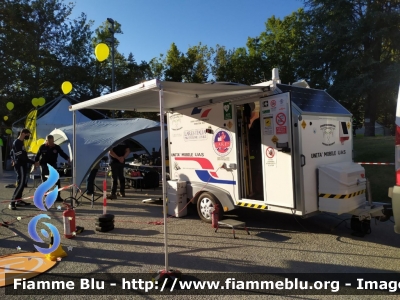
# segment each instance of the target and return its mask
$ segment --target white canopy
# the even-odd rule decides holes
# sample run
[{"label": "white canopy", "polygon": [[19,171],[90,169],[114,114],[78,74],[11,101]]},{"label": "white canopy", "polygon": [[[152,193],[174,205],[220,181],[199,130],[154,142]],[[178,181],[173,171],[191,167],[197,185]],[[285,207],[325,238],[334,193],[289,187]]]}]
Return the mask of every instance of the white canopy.
[{"label": "white canopy", "polygon": [[[270,86],[264,84],[255,86],[209,84],[184,83],[161,81],[155,79],[106,95],[74,105],[70,106],[70,111],[75,111],[86,108],[97,109],[120,110],[132,110],[148,112],[159,112],[161,128],[164,128],[164,112],[184,108],[204,106],[213,103],[218,103],[228,101],[244,100],[250,98],[266,96],[271,95]],[[166,187],[166,167],[165,160],[162,158],[163,202],[164,224],[165,260],[165,271],[169,271],[168,262],[167,225],[166,219],[167,215],[166,198],[167,194]],[[161,142],[161,157],[165,158],[165,143]],[[161,130],[161,141],[164,141],[164,130]],[[79,152],[78,149],[74,149],[74,153]],[[76,132],[79,132],[79,128],[76,128]],[[76,161],[74,161],[74,166],[76,165]]]},{"label": "white canopy", "polygon": [[[160,127],[158,122],[139,118],[134,119],[124,120],[107,119],[91,121],[77,124],[76,145],[76,159],[74,164],[76,177],[76,182],[77,186],[81,185],[83,181],[89,173],[92,166],[103,157],[115,145],[129,138],[135,139],[135,136],[143,136],[144,133],[155,132],[160,136]],[[68,126],[56,129],[51,132],[54,137],[55,143],[59,145],[63,143],[68,142],[73,145],[73,126]],[[159,145],[161,139],[157,139],[155,145]]]},{"label": "white canopy", "polygon": [[74,105],[70,106],[70,111],[80,110],[86,108],[97,109],[120,110],[133,110],[147,112],[160,112],[159,90],[163,89],[163,108],[166,110],[171,110],[179,108],[202,106],[213,103],[236,100],[242,98],[247,98],[250,96],[255,96],[258,92],[261,96],[270,88],[266,86],[223,85],[216,84],[181,83],[177,82],[160,81],[155,79],[122,90]]},{"label": "white canopy", "polygon": [[[37,119],[36,124],[37,127],[36,130],[37,139],[44,138],[54,129],[70,125],[72,124],[72,113],[68,111],[68,107],[72,104],[65,98],[59,101],[56,106],[55,106],[43,116]],[[76,123],[86,122],[91,120],[81,113],[76,114]]]}]

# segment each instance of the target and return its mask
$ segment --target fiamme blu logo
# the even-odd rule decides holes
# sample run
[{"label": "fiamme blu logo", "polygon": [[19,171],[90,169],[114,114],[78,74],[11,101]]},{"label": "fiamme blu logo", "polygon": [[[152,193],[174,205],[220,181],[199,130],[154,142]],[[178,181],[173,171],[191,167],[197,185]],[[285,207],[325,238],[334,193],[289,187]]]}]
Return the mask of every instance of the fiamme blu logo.
[{"label": "fiamme blu logo", "polygon": [[[58,195],[58,185],[50,192],[47,195],[43,203],[43,198],[47,192],[56,184],[59,179],[59,174],[53,167],[48,164],[49,174],[47,181],[43,182],[37,189],[34,194],[34,203],[36,207],[43,211],[47,211],[47,209],[51,208],[56,200]],[[34,244],[34,246],[37,250],[43,254],[49,254],[54,251],[59,247],[61,241],[59,232],[57,228],[53,225],[46,222],[42,222],[50,231],[53,238],[53,245],[49,248],[42,248]],[[38,224],[39,220],[43,218],[48,219],[52,219],[46,214],[41,214],[32,218],[28,225],[28,232],[31,238],[36,242],[43,243],[43,241],[38,234],[36,229]],[[49,234],[45,229],[41,229],[41,233],[45,238],[49,238]]]}]

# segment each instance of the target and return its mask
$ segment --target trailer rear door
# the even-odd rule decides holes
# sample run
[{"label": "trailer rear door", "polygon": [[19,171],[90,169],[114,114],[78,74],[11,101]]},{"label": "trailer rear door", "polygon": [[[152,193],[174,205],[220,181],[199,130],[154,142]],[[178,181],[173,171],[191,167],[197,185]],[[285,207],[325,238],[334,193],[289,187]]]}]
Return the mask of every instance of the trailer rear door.
[{"label": "trailer rear door", "polygon": [[293,146],[291,127],[291,108],[290,93],[278,94],[260,99],[260,108],[262,140],[264,192],[264,198],[267,204],[289,208],[295,208],[293,168],[293,160],[292,156]]}]

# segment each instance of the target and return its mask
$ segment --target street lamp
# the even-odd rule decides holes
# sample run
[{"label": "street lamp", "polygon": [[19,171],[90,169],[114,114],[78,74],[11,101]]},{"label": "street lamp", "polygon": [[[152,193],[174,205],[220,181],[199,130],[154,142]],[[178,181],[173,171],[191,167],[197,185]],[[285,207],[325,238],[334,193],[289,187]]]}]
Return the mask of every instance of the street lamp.
[{"label": "street lamp", "polygon": [[[111,18],[107,18],[107,21],[113,26],[108,30],[112,33],[112,37],[111,39],[107,39],[105,40],[111,42],[112,48],[112,84],[111,91],[114,92],[115,90],[115,74],[114,53],[114,46],[115,42],[114,35],[115,32],[114,27],[114,20]],[[113,111],[112,116],[114,118],[115,111]]]}]

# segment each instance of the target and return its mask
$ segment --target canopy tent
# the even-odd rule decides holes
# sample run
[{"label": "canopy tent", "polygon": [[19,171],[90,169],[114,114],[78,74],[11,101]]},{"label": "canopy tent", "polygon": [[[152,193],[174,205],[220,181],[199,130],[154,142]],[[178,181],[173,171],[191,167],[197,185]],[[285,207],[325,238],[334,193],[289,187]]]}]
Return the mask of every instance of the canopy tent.
[{"label": "canopy tent", "polygon": [[[36,129],[38,138],[43,138],[56,128],[62,127],[64,126],[71,125],[72,117],[72,113],[67,113],[68,107],[72,104],[66,99],[64,98],[59,101],[57,105],[41,117],[37,119],[36,123],[37,127]],[[92,121],[81,113],[80,112],[77,116],[77,123]]]},{"label": "canopy tent", "polygon": [[[73,126],[68,126],[56,129],[51,132],[54,137],[55,143],[59,145],[65,143],[76,145],[76,152],[73,153],[72,158],[74,162],[74,184],[80,186],[90,171],[92,166],[103,157],[115,145],[129,138],[142,137],[147,133],[151,133],[155,132],[159,137],[160,126],[158,122],[139,118],[134,119],[124,120],[107,119],[105,120],[98,120],[81,123],[76,125],[77,132],[76,137],[76,142],[73,138]],[[157,140],[156,145],[159,145],[160,140]],[[72,148],[68,145],[70,150]]]},{"label": "canopy tent", "polygon": [[[37,109],[36,132],[36,140],[43,139],[54,129],[70,125],[72,125],[72,113],[68,112],[68,107],[73,103],[80,103],[72,97],[64,95],[50,101],[43,106]],[[13,134],[16,135],[18,131],[22,130],[24,128],[27,117],[24,117],[14,122],[12,126]],[[90,121],[92,120],[79,111],[76,116],[77,123]],[[91,117],[98,119],[103,119],[108,117],[97,111],[91,111]],[[63,151],[67,153],[68,149],[64,146],[62,146]]]},{"label": "canopy tent", "polygon": [[[264,97],[272,94],[270,86],[261,84],[257,86],[206,84],[185,83],[162,81],[155,79],[106,95],[71,106],[69,111],[73,111],[75,116],[76,111],[87,108],[98,109],[121,110],[132,110],[148,112],[160,112],[160,122],[162,129],[164,126],[164,115],[165,111],[172,111],[176,109],[205,106],[214,103],[243,100],[258,97]],[[163,200],[164,228],[165,256],[165,272],[169,271],[168,261],[167,224],[166,220],[167,216],[166,197],[166,164],[164,159],[162,159]],[[161,142],[161,157],[165,157],[165,143]],[[161,132],[161,141],[165,141],[163,129]],[[79,128],[75,127],[74,134],[75,139]],[[76,174],[74,170],[73,180],[76,180]],[[77,153],[78,149],[74,148],[74,153]],[[75,159],[72,164],[76,165]]]}]

